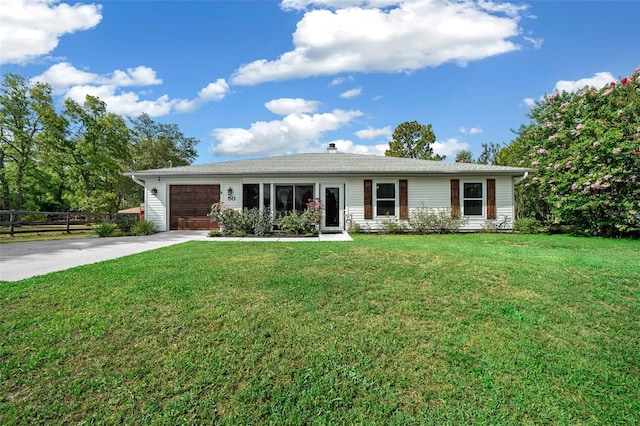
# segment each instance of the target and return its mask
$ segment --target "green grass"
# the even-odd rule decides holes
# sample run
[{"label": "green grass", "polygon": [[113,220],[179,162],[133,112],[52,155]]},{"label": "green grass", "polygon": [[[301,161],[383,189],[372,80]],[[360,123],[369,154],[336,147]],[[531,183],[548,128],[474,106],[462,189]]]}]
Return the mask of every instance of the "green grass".
[{"label": "green grass", "polygon": [[476,234],[435,236],[355,236],[354,243],[246,243],[192,242],[0,286],[0,423],[249,424],[640,424],[640,241],[574,238],[568,236]]}]

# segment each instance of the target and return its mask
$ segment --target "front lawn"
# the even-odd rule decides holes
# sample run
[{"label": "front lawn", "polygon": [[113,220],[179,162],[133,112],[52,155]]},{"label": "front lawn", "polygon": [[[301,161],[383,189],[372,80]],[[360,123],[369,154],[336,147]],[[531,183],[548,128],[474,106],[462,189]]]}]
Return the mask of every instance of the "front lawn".
[{"label": "front lawn", "polygon": [[255,424],[549,424],[636,424],[640,422],[640,242],[542,235],[477,234],[409,236],[356,235],[353,243],[260,243],[192,242],[13,283],[0,283],[0,424],[69,423],[179,424],[184,423]]}]

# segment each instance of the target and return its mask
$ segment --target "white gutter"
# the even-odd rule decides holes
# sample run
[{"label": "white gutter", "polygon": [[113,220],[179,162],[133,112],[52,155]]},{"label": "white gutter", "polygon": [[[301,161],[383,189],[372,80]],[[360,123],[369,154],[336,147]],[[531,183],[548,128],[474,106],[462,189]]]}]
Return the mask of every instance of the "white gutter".
[{"label": "white gutter", "polygon": [[523,181],[528,177],[529,172],[525,172],[523,176],[515,180],[514,185],[517,185]]},{"label": "white gutter", "polygon": [[135,175],[132,174],[131,177],[132,180],[136,183],[144,187],[145,187],[145,185],[144,181],[142,181],[136,178]]}]

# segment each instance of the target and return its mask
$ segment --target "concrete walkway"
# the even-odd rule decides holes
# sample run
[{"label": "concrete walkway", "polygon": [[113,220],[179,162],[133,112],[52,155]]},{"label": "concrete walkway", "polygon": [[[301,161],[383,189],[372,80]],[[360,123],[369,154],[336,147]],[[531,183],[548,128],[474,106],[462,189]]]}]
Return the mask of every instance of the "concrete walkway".
[{"label": "concrete walkway", "polygon": [[239,241],[256,242],[319,242],[353,241],[348,233],[344,232],[345,233],[337,233],[321,234],[316,237],[242,237],[220,237],[208,238],[212,241],[225,242],[237,242]]},{"label": "concrete walkway", "polygon": [[0,244],[0,281],[16,281],[74,267],[112,259],[189,241],[208,241],[215,242],[238,241],[298,242],[329,241],[352,241],[348,233],[338,234],[322,234],[318,237],[304,238],[211,238],[207,237],[207,231],[167,231],[148,236],[101,238],[94,237],[4,244]]}]

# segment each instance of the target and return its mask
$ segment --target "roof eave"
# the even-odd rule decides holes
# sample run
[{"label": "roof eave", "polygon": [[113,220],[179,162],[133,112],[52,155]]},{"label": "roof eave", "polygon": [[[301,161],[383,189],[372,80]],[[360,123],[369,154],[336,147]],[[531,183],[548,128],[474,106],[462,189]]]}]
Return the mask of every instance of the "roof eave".
[{"label": "roof eave", "polygon": [[451,170],[429,171],[342,171],[338,170],[334,171],[316,171],[264,172],[224,172],[220,173],[212,172],[182,172],[162,171],[138,173],[132,172],[123,174],[128,177],[135,176],[138,178],[153,178],[157,177],[168,178],[183,178],[187,177],[198,178],[248,176],[252,177],[263,176],[285,176],[324,175],[329,176],[334,175],[357,176],[385,175],[404,176],[440,176],[463,175],[485,175],[508,176],[520,176],[526,173],[536,173],[537,169],[523,169],[519,170]]}]

